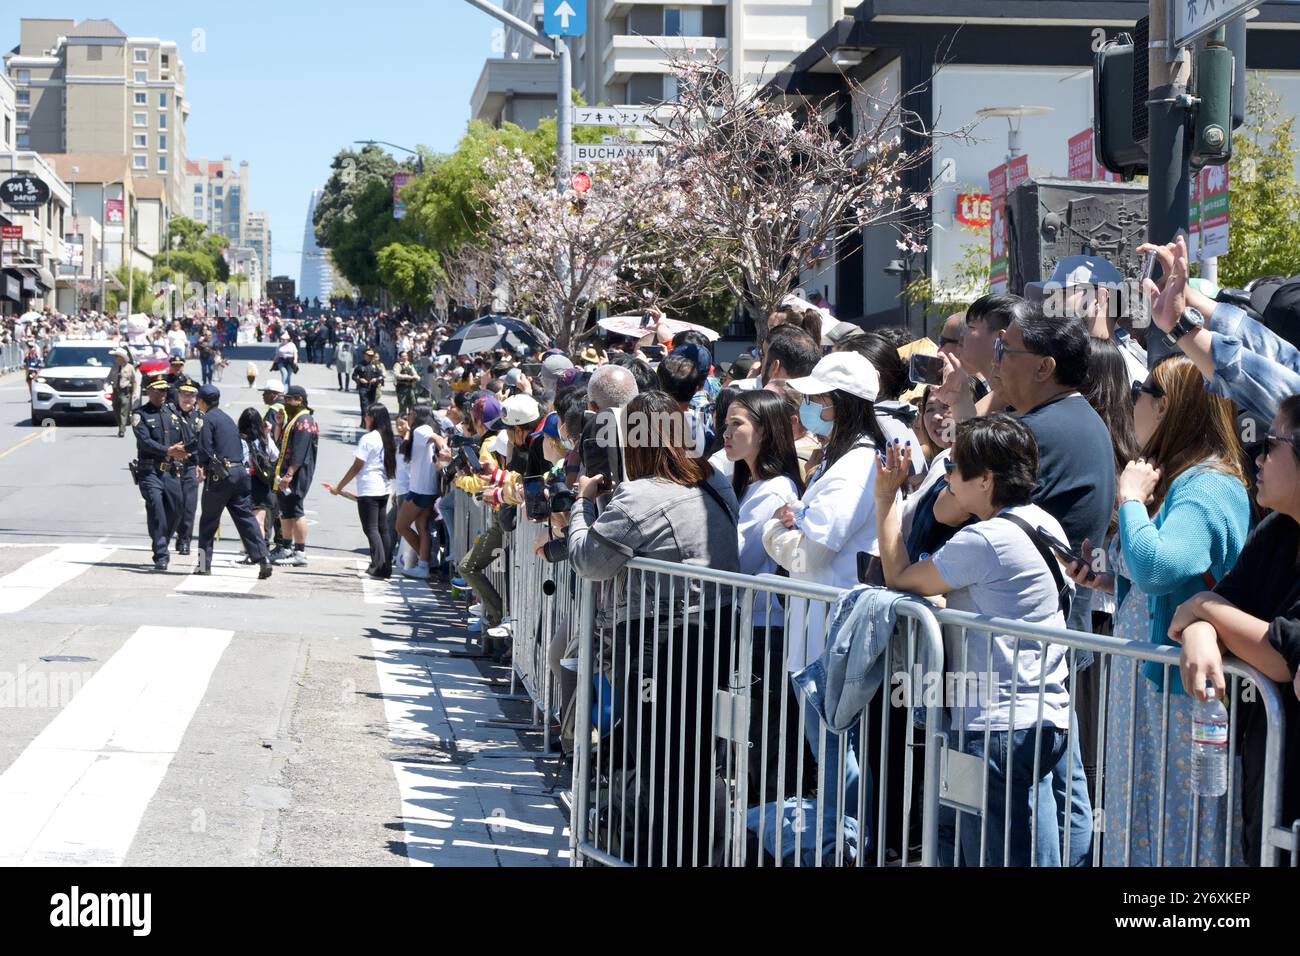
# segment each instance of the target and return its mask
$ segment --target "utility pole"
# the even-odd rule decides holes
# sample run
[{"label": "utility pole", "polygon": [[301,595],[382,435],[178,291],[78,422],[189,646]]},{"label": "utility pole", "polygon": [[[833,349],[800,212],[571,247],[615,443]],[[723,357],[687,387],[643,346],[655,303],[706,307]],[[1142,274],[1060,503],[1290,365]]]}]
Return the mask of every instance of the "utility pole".
[{"label": "utility pole", "polygon": [[557,93],[557,148],[556,181],[558,191],[563,192],[569,188],[572,135],[572,69],[570,52],[567,44],[561,37],[549,37],[541,33],[531,24],[518,18],[496,6],[488,0],[466,0],[472,5],[556,54],[559,67],[559,81]]},{"label": "utility pole", "polygon": [[1186,137],[1191,102],[1187,92],[1191,58],[1185,52],[1179,61],[1170,62],[1172,38],[1169,34],[1169,3],[1181,0],[1150,0],[1148,69],[1149,73],[1149,197],[1148,240],[1154,243],[1171,243],[1180,231],[1186,233],[1189,226],[1190,145]]}]

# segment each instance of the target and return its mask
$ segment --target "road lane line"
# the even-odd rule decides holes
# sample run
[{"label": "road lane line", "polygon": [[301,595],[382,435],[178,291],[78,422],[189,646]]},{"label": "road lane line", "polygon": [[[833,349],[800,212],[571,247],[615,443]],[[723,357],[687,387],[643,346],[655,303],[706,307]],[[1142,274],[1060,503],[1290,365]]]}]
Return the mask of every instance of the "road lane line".
[{"label": "road lane line", "polygon": [[109,659],[0,777],[0,865],[122,865],[140,822],[165,775],[233,632],[213,629],[143,626]]},{"label": "road lane line", "polygon": [[13,452],[18,450],[26,445],[43,437],[44,433],[44,427],[32,435],[29,435],[14,445],[0,453],[0,460]]},{"label": "road lane line", "polygon": [[191,573],[174,589],[175,593],[229,594],[234,595],[251,593],[257,583],[260,569],[256,566],[237,566],[216,564],[214,555],[214,563],[210,569],[211,575],[202,576]]},{"label": "road lane line", "polygon": [[0,614],[14,613],[25,609],[56,588],[72,580],[111,554],[115,548],[93,544],[71,544],[58,547],[51,552],[31,561],[0,579]]}]

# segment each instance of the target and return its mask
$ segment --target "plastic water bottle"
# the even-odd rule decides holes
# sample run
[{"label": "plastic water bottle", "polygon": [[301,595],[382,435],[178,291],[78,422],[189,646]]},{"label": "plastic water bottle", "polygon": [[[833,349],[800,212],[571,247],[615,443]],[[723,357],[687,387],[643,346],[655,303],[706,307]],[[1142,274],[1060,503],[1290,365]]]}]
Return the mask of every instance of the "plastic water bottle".
[{"label": "plastic water bottle", "polygon": [[1208,701],[1197,701],[1194,705],[1192,720],[1192,770],[1195,793],[1203,797],[1221,797],[1227,792],[1228,716],[1223,703],[1215,697]]}]

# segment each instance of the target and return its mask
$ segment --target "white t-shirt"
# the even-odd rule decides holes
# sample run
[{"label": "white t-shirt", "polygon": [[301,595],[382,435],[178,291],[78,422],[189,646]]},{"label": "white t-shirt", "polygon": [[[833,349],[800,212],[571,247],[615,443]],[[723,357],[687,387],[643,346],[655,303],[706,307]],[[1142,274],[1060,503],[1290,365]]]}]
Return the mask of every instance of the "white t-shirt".
[{"label": "white t-shirt", "polygon": [[400,498],[406,495],[410,489],[409,479],[410,469],[410,463],[399,453],[397,457],[395,473],[395,492]]},{"label": "white t-shirt", "polygon": [[[776,574],[777,562],[767,554],[763,542],[763,534],[766,523],[783,504],[798,502],[799,498],[795,485],[788,477],[781,476],[771,479],[752,481],[746,489],[740,504],[737,524],[739,553],[739,572],[746,574]],[[771,594],[764,600],[761,595],[756,595],[753,616],[754,627],[764,627],[771,613],[774,628],[782,625],[782,612],[780,603]]]},{"label": "white t-shirt", "polygon": [[188,344],[188,339],[184,330],[172,330],[167,333],[166,339],[169,350],[179,349],[184,350]]},{"label": "white t-shirt", "polygon": [[371,430],[365,433],[358,442],[355,458],[363,464],[355,479],[355,492],[358,497],[378,497],[391,495],[391,483],[385,474],[383,441],[379,432]]},{"label": "white t-shirt", "polygon": [[433,441],[434,433],[432,426],[426,424],[419,427],[412,433],[411,454],[409,470],[409,491],[414,494],[431,495],[436,492],[437,469],[434,457]]},{"label": "white t-shirt", "polygon": [[290,341],[281,344],[277,351],[278,356],[283,360],[290,360],[296,362],[298,357],[298,352],[296,346]]},{"label": "white t-shirt", "polygon": [[[1044,646],[1032,640],[1019,640],[1004,634],[993,634],[991,654],[994,686],[986,687],[991,655],[986,632],[970,630],[963,649],[959,634],[948,634],[945,628],[945,663],[948,671],[965,675],[963,700],[973,706],[952,707],[956,725],[970,731],[1020,729],[1036,726],[1040,675],[1044,672],[1043,724],[1065,729],[1069,719],[1067,648],[1059,644]],[[933,556],[934,565],[945,581],[956,589],[946,595],[949,608],[1063,629],[1065,625],[1052,572],[1026,532],[1011,521],[996,517],[958,530]],[[1034,504],[1007,508],[1035,528],[1041,527],[1063,542],[1068,538],[1055,518]],[[1074,582],[1062,571],[1062,580],[1073,592]],[[1011,709],[1013,687],[1016,701],[1013,724]]]}]

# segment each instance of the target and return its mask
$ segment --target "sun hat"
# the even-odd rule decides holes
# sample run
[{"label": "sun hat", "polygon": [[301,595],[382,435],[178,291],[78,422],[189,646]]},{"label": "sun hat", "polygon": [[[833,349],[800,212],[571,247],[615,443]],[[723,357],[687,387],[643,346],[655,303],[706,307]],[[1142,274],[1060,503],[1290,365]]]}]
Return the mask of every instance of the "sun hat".
[{"label": "sun hat", "polygon": [[879,392],[880,382],[878,372],[864,356],[854,352],[830,353],[819,361],[809,376],[788,380],[788,387],[805,395],[817,395],[839,390],[874,403]]}]

